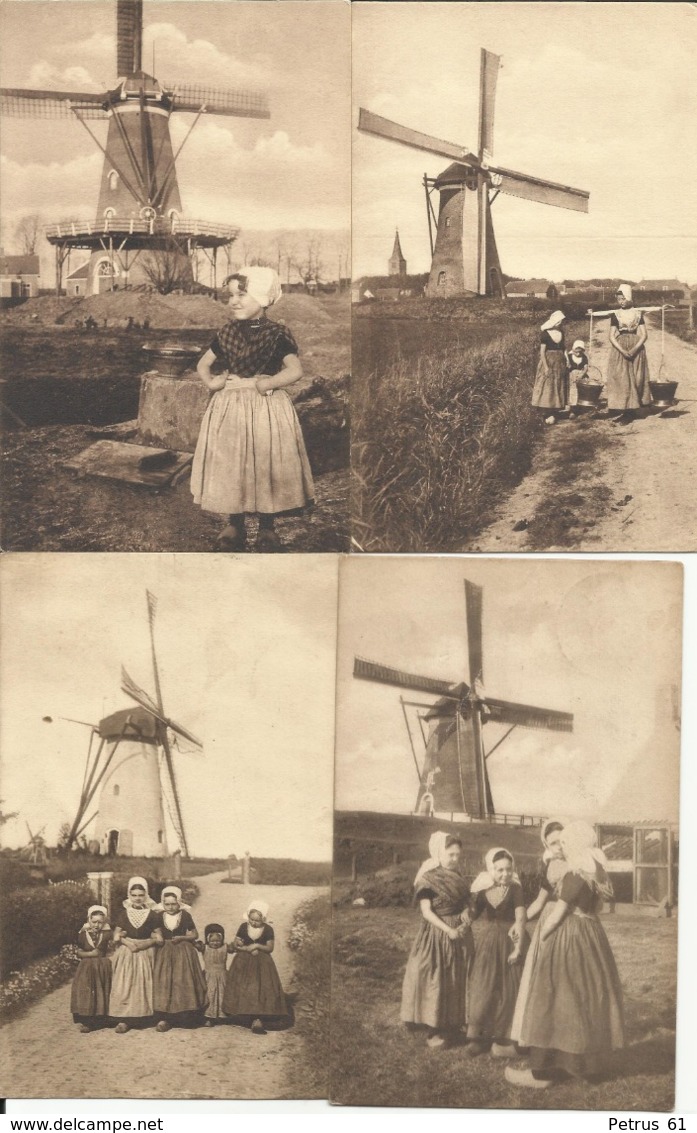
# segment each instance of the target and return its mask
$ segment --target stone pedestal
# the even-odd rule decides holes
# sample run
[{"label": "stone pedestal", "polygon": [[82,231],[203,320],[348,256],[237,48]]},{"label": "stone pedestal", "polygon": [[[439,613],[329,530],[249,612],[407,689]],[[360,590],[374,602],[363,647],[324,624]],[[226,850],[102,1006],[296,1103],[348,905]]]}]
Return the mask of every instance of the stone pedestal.
[{"label": "stone pedestal", "polygon": [[143,444],[156,446],[180,452],[194,452],[203,415],[208,404],[210,394],[200,381],[194,369],[179,377],[164,375],[157,371],[151,371],[144,374],[141,380],[138,420],[138,434]]},{"label": "stone pedestal", "polygon": [[250,856],[248,852],[245,852],[242,865],[242,885],[249,885],[251,880],[250,873]]}]

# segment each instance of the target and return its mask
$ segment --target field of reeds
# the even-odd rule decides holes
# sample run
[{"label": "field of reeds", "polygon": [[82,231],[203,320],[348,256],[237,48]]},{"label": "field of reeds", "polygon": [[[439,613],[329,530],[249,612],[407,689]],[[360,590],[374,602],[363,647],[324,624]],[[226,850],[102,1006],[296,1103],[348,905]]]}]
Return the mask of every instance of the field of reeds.
[{"label": "field of reeds", "polygon": [[538,352],[539,332],[535,315],[529,314],[530,323],[503,334],[490,324],[488,343],[399,359],[370,374],[359,370],[353,380],[352,405],[353,532],[356,543],[365,552],[454,551],[492,519],[494,506],[528,471],[540,420],[529,405]]}]

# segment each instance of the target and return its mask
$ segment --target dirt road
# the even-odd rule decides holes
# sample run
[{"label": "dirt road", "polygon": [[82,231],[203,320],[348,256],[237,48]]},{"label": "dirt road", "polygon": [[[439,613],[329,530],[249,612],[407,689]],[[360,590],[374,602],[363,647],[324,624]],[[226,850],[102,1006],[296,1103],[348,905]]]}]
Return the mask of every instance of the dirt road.
[{"label": "dirt road", "polygon": [[[529,474],[502,505],[493,524],[461,550],[488,552],[590,551],[685,552],[697,550],[697,348],[666,333],[664,376],[678,382],[677,405],[661,413],[654,411],[627,426],[616,426],[602,419],[560,423],[545,430]],[[650,328],[647,348],[651,375],[658,376],[661,354],[660,330]],[[609,346],[606,329],[596,332],[593,361],[606,375]]]},{"label": "dirt road", "polygon": [[[302,1057],[301,1039],[293,1030],[257,1036],[234,1025],[159,1033],[153,1028],[116,1035],[111,1029],[80,1035],[69,1013],[70,985],[51,993],[0,1031],[0,1058],[5,1094],[17,1098],[214,1098],[259,1099],[293,1097],[293,1068]],[[222,872],[195,878],[201,893],[192,911],[199,931],[211,920],[223,922],[230,937],[241,921],[252,893],[262,895],[268,902],[276,938],[274,957],[285,990],[292,989],[293,956],[285,943],[297,906],[322,891],[307,887],[221,885]]]}]

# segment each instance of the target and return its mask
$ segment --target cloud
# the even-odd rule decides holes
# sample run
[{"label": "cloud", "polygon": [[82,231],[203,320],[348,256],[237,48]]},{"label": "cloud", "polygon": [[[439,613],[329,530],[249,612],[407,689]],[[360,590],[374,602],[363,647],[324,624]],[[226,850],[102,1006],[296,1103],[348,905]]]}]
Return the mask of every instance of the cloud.
[{"label": "cloud", "polygon": [[71,65],[62,69],[44,59],[34,64],[29,73],[27,84],[29,88],[46,89],[74,89],[90,91],[100,86],[87,69],[79,65]]},{"label": "cloud", "polygon": [[222,51],[213,43],[205,39],[189,40],[186,34],[170,23],[156,23],[145,26],[143,56],[146,70],[152,58],[153,44],[155,51],[155,70],[161,81],[174,82],[175,80],[200,83],[204,75],[206,85],[228,87],[237,85],[270,87],[275,84],[276,80],[269,60],[260,53],[256,58],[243,60]]}]

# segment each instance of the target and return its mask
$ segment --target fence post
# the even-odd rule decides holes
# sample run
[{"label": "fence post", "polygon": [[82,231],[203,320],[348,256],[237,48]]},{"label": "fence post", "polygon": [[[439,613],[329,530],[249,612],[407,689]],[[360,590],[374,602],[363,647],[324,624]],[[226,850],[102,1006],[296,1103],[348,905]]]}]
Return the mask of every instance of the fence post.
[{"label": "fence post", "polygon": [[250,855],[247,850],[244,855],[242,867],[242,885],[250,885]]},{"label": "fence post", "polygon": [[111,915],[112,886],[113,872],[92,872],[87,874],[88,881],[96,902],[103,905],[107,908],[108,916]]}]

